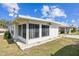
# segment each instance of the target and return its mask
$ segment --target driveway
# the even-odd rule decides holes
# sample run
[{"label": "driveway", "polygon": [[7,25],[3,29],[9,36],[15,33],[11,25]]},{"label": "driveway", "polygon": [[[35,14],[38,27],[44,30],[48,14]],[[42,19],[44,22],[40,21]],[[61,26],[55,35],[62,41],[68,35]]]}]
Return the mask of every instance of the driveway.
[{"label": "driveway", "polygon": [[75,35],[65,34],[64,37],[73,38],[79,39],[79,35]]}]

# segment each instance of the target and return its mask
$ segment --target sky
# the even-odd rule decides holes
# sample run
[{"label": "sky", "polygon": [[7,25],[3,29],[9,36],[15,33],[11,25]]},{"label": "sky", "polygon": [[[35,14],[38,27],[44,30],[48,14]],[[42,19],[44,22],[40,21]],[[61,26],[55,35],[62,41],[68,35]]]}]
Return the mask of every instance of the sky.
[{"label": "sky", "polygon": [[3,3],[1,4],[0,5],[0,19],[12,20],[13,19],[16,17],[18,16],[16,15],[22,15],[34,17],[39,18],[47,19],[51,19],[51,20],[59,22],[64,23],[71,25],[73,24],[75,26],[79,26],[79,4],[77,3],[11,3],[5,4],[7,3]]}]

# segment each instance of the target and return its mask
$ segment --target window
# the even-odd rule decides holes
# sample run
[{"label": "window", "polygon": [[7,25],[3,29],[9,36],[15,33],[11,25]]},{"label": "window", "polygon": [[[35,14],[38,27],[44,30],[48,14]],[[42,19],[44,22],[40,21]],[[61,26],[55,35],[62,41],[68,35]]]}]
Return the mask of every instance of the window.
[{"label": "window", "polygon": [[12,30],[11,29],[11,34],[14,35],[14,31]]},{"label": "window", "polygon": [[29,24],[29,37],[30,39],[39,37],[39,24]]},{"label": "window", "polygon": [[15,27],[11,26],[11,34],[14,35],[14,28]]},{"label": "window", "polygon": [[18,25],[18,35],[24,38],[26,38],[26,24],[21,24],[23,25]]},{"label": "window", "polygon": [[18,35],[21,36],[21,29],[22,31],[21,27],[23,26],[19,25],[18,26]]},{"label": "window", "polygon": [[42,36],[49,36],[49,26],[47,25],[42,25]]},{"label": "window", "polygon": [[21,25],[23,26],[23,38],[26,38],[26,24]]}]

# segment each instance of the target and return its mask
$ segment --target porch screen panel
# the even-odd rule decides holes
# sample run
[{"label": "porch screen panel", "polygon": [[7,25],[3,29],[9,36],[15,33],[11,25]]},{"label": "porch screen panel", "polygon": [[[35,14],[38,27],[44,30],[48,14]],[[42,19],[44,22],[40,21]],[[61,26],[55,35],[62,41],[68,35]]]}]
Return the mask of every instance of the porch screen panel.
[{"label": "porch screen panel", "polygon": [[26,38],[26,24],[21,25],[23,26],[23,38]]},{"label": "porch screen panel", "polygon": [[39,24],[29,24],[29,39],[35,38],[39,37]]},{"label": "porch screen panel", "polygon": [[42,25],[42,36],[49,36],[49,26],[47,25]]},{"label": "porch screen panel", "polygon": [[21,32],[22,28],[21,30],[21,25],[18,25],[18,35],[21,36]]}]

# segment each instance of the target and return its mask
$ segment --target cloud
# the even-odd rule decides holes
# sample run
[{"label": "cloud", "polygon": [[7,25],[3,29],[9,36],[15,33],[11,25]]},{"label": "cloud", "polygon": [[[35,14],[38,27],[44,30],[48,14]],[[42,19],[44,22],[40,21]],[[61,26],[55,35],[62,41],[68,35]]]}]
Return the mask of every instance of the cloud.
[{"label": "cloud", "polygon": [[15,14],[11,13],[10,12],[9,16],[13,16]]},{"label": "cloud", "polygon": [[78,27],[79,25],[79,19],[75,19],[71,20],[71,25],[76,26],[74,27]]},{"label": "cloud", "polygon": [[68,16],[66,15],[64,10],[59,8],[55,6],[50,6],[44,5],[42,9],[41,8],[43,17],[55,18],[56,17],[62,17],[66,18]]},{"label": "cloud", "polygon": [[19,9],[20,9],[17,3],[3,3],[2,5],[7,8],[8,13],[9,11],[9,16],[13,16],[13,15],[18,13]]},{"label": "cloud", "polygon": [[37,12],[37,9],[34,9],[34,12]]},{"label": "cloud", "polygon": [[65,13],[62,9],[58,8],[54,8],[56,9],[52,9],[51,15],[55,17],[61,17],[62,16],[66,18],[67,17]]},{"label": "cloud", "polygon": [[42,9],[41,8],[43,16],[46,17],[48,16],[48,12],[50,11],[49,6],[44,5]]},{"label": "cloud", "polygon": [[70,21],[73,23],[76,21],[74,20]]},{"label": "cloud", "polygon": [[50,6],[52,8],[50,9],[55,8],[58,6]]},{"label": "cloud", "polygon": [[44,5],[42,11],[44,12],[48,12],[49,10],[49,6]]}]

